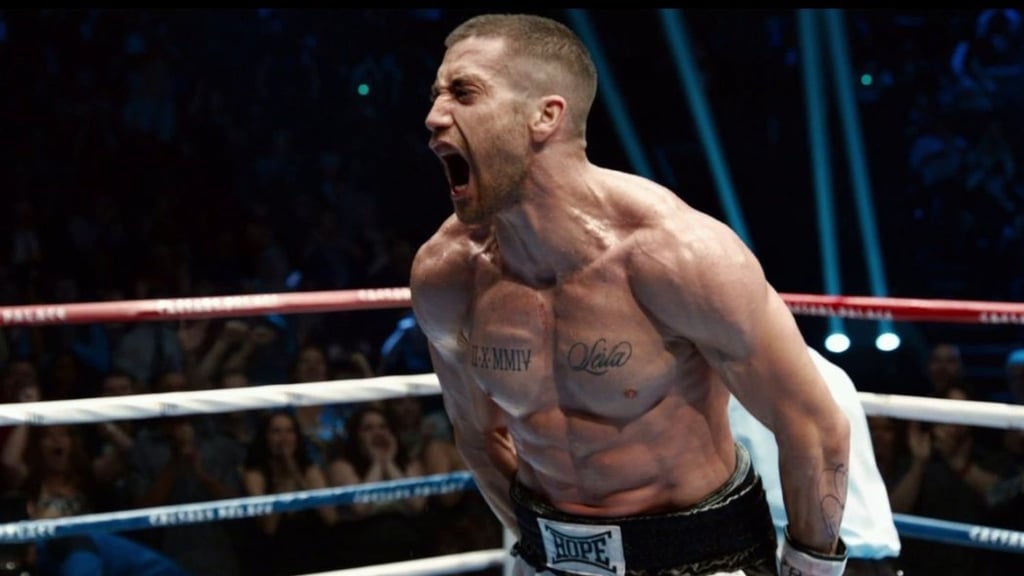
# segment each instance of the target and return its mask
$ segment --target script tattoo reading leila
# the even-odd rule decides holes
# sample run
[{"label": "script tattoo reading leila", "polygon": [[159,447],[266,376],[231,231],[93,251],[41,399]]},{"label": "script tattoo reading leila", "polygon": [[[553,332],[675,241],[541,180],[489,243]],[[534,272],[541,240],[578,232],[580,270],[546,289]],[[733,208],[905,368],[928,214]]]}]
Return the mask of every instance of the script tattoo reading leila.
[{"label": "script tattoo reading leila", "polygon": [[575,371],[583,371],[595,375],[603,375],[612,369],[621,367],[628,363],[633,351],[630,342],[623,341],[610,345],[605,338],[601,338],[591,344],[577,342],[570,347],[567,357],[569,367]]},{"label": "script tattoo reading leila", "polygon": [[532,350],[528,349],[471,345],[471,367],[488,370],[510,372],[519,372],[528,370],[532,355]]}]

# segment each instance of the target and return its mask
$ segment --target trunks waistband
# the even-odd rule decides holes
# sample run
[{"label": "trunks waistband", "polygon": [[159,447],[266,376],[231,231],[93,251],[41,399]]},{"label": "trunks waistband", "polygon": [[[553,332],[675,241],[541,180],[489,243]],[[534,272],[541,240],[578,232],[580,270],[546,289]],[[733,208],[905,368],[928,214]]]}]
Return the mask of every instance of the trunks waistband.
[{"label": "trunks waistband", "polygon": [[744,447],[737,444],[737,464],[735,473],[722,487],[699,503],[686,509],[662,514],[621,517],[583,517],[564,513],[544,502],[528,488],[517,482],[513,483],[510,492],[520,531],[520,539],[513,552],[539,571],[548,570],[556,574],[615,574],[629,576],[665,576],[679,574],[708,574],[741,570],[746,567],[775,565],[776,534],[761,482]]}]

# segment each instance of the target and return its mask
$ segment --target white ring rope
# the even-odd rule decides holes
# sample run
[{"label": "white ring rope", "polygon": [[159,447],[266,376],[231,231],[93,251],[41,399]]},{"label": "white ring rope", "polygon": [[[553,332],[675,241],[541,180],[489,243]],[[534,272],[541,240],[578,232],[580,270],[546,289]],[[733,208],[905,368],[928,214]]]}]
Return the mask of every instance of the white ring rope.
[{"label": "white ring rope", "polygon": [[[73,424],[253,410],[281,407],[365,402],[405,396],[429,396],[441,393],[437,374],[428,374],[390,376],[292,384],[265,385],[236,388],[53,401],[6,404],[0,405],[0,425],[15,425],[25,423],[36,425]],[[895,395],[859,392],[866,414],[935,423],[949,423],[1005,429],[1024,429],[1024,406],[1002,403]]]},{"label": "white ring rope", "polygon": [[899,419],[936,423],[955,424],[1003,429],[1024,429],[1024,406],[994,402],[960,400],[914,396],[880,394],[860,392],[859,397],[868,416],[886,416]]},{"label": "white ring rope", "polygon": [[472,572],[502,566],[508,557],[509,552],[502,549],[491,549],[392,563],[304,575],[305,576],[429,576]]},{"label": "white ring rope", "polygon": [[13,425],[25,423],[36,425],[75,424],[202,414],[220,413],[281,407],[367,402],[394,397],[438,395],[441,391],[436,374],[422,374],[314,382],[295,384],[261,385],[247,387],[164,393],[142,394],[69,400],[30,402],[0,405],[0,425]]}]

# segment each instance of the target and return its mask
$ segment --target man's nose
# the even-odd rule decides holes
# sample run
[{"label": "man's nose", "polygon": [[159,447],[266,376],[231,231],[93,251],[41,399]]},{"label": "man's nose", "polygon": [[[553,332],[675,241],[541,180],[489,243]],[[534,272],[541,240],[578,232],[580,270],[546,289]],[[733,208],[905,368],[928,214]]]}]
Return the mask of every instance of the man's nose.
[{"label": "man's nose", "polygon": [[451,122],[451,116],[447,108],[441,99],[436,99],[432,105],[430,110],[427,115],[425,121],[426,128],[431,132],[435,132],[448,126]]}]

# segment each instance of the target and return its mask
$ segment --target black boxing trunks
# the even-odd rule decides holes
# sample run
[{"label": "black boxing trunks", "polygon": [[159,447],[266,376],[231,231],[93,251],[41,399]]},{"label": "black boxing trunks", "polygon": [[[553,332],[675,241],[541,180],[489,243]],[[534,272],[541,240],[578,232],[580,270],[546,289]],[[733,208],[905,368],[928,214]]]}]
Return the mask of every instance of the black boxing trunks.
[{"label": "black boxing trunks", "polygon": [[737,465],[733,476],[717,491],[694,506],[671,513],[611,518],[607,517],[582,517],[561,512],[541,500],[525,486],[514,481],[510,491],[520,531],[521,538],[512,551],[539,572],[547,571],[554,575],[631,576],[695,576],[743,570],[745,574],[777,574],[776,533],[760,478],[752,466],[749,454],[742,445],[737,444]]}]

